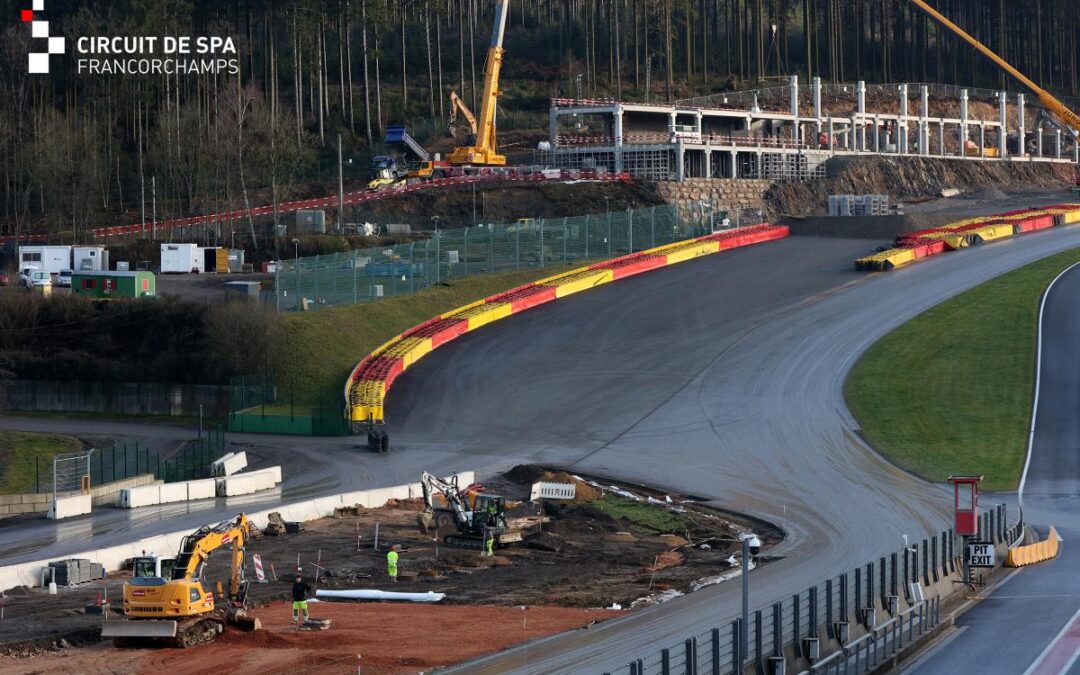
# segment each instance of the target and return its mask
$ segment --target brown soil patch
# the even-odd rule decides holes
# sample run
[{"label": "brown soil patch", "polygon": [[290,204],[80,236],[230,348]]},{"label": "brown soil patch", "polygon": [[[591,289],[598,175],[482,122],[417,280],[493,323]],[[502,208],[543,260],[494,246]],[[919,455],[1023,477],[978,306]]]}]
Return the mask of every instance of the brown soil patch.
[{"label": "brown soil patch", "polygon": [[276,603],[252,612],[262,620],[263,630],[250,633],[229,630],[212,645],[188,649],[140,649],[118,650],[102,645],[91,648],[44,654],[22,659],[0,657],[0,671],[13,674],[48,673],[172,673],[178,675],[210,675],[222,672],[272,674],[305,672],[403,674],[430,670],[508,647],[519,642],[582,627],[621,614],[615,611],[549,607],[512,607],[399,604],[387,603],[311,603],[311,616],[334,621],[329,631],[297,631],[291,622],[291,611],[287,603]]}]

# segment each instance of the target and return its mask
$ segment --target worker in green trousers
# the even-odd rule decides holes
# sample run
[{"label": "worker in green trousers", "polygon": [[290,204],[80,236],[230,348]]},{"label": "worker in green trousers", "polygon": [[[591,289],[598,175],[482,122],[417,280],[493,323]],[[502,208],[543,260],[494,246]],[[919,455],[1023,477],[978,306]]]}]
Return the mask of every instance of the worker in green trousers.
[{"label": "worker in green trousers", "polygon": [[398,566],[399,554],[400,546],[395,544],[391,548],[387,555],[388,574],[391,580],[396,583],[397,582]]},{"label": "worker in green trousers", "polygon": [[485,528],[485,542],[484,540],[486,556],[491,557],[495,554],[493,554],[494,541],[495,541],[493,528],[487,527],[489,528]]}]

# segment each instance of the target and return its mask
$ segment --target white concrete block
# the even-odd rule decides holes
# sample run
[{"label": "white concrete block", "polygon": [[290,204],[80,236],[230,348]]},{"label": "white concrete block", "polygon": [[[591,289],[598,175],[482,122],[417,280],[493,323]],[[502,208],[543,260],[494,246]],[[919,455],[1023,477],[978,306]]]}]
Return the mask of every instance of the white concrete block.
[{"label": "white concrete block", "polygon": [[216,495],[216,481],[212,478],[196,480],[187,481],[185,484],[187,488],[187,500],[190,501],[204,499],[213,499]]},{"label": "white concrete block", "polygon": [[85,495],[78,495],[56,498],[47,515],[48,519],[61,519],[91,513],[92,501],[91,495],[87,494]]},{"label": "white concrete block", "polygon": [[160,483],[130,488],[120,490],[120,496],[118,504],[121,508],[136,508],[142,506],[160,504]]},{"label": "white concrete block", "polygon": [[186,501],[188,498],[188,491],[186,482],[178,482],[176,483],[167,483],[159,486],[160,503],[165,504]]}]

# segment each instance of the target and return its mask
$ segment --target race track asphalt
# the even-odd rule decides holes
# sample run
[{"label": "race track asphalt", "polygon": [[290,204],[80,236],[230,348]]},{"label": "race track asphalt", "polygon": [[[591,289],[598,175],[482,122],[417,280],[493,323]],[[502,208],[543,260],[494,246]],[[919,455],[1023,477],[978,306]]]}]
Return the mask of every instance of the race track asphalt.
[{"label": "race track asphalt", "polygon": [[[1080,265],[1063,274],[1047,294],[1041,326],[1042,354],[1039,382],[1039,399],[1029,465],[1023,491],[1025,520],[1037,524],[1040,536],[1046,537],[1049,525],[1055,525],[1065,542],[1057,559],[1017,570],[983,600],[958,619],[954,636],[949,636],[947,645],[930,653],[906,672],[930,675],[964,672],[1023,674],[1037,660],[1045,648],[1080,609],[1080,554],[1075,547],[1080,535],[1080,347]],[[1044,672],[1080,674],[1080,663],[1074,663],[1069,671],[1051,668]],[[1058,645],[1072,654],[1075,647]]]},{"label": "race track asphalt", "polygon": [[[290,478],[284,487],[286,500],[296,484],[306,493],[358,486],[415,480],[418,470],[499,469],[524,461],[560,463],[576,469],[664,486],[781,524],[788,537],[772,552],[783,557],[751,575],[751,603],[759,607],[897,548],[904,533],[918,538],[945,527],[951,504],[945,490],[899,471],[863,444],[843,401],[842,382],[857,357],[878,338],[918,313],[967,288],[1055,252],[1080,245],[1080,230],[1057,229],[937,257],[889,274],[861,275],[851,271],[853,258],[867,251],[869,242],[798,237],[712,256],[607,286],[536,309],[469,334],[427,357],[399,379],[387,402],[393,451],[385,457],[360,454],[345,441],[303,441],[311,453],[326,451],[333,459],[321,478]],[[738,612],[738,587],[719,585],[591,628],[522,646],[463,666],[465,672],[598,672],[623,666],[633,656],[643,656],[715,625],[723,625]],[[193,517],[139,514],[151,523],[132,523],[130,515],[104,509],[83,523],[103,519],[101,541],[122,529],[125,538],[160,530],[162,517],[180,528]],[[53,556],[85,539],[55,543],[55,528],[33,531],[34,545]],[[217,505],[195,517],[229,516],[231,506]],[[0,528],[0,548],[19,536]]]}]

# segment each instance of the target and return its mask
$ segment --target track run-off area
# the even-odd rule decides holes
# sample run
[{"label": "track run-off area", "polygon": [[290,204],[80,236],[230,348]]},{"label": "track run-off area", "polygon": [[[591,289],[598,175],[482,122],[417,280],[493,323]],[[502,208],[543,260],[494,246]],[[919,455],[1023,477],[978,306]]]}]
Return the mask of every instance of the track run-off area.
[{"label": "track run-off area", "polygon": [[[1055,228],[991,245],[966,249],[886,274],[866,275],[852,270],[851,260],[866,252],[867,241],[797,237],[713,255],[553,302],[460,337],[422,360],[398,378],[386,402],[386,419],[395,449],[383,457],[362,453],[358,439],[305,439],[297,451],[319,456],[322,468],[289,478],[269,503],[414,480],[419,471],[494,470],[527,461],[560,464],[583,471],[666,487],[769,520],[784,528],[787,538],[770,554],[781,557],[751,574],[751,605],[758,608],[898,547],[904,534],[920,539],[949,525],[952,493],[901,471],[881,458],[859,438],[856,424],[843,403],[843,382],[858,356],[885,333],[945,299],[1014,268],[1080,244],[1080,230]],[[469,672],[595,672],[622,667],[632,655],[650,653],[738,614],[739,585],[721,584],[590,628],[528,644],[461,666]],[[197,511],[175,506],[145,509],[137,514],[102,509],[79,523],[0,528],[1,564],[31,557],[58,556],[97,545],[154,534],[163,519],[179,529],[234,514],[238,504],[219,503]],[[0,427],[34,426],[34,420],[0,420]],[[69,428],[93,429],[96,423],[70,420]],[[267,442],[296,446],[296,438]]]}]

